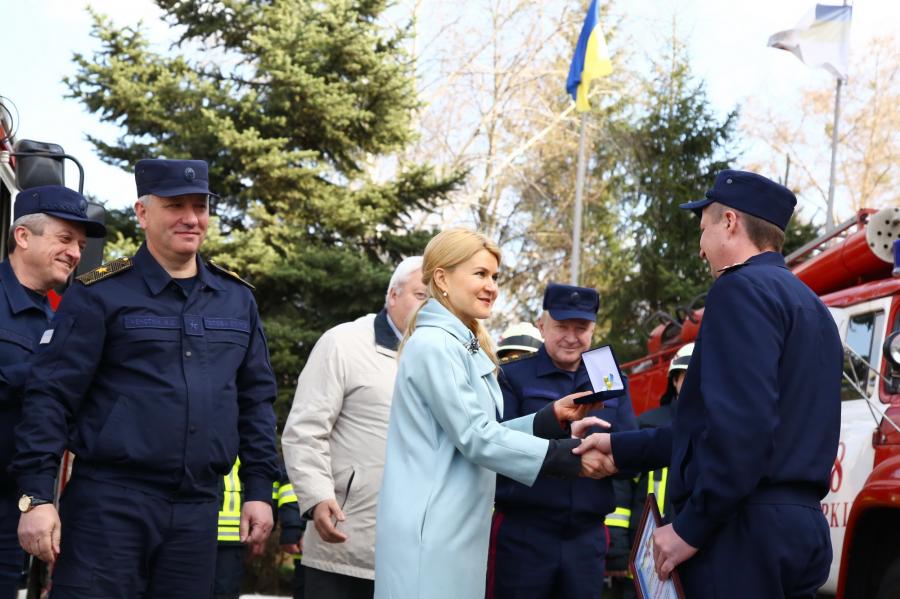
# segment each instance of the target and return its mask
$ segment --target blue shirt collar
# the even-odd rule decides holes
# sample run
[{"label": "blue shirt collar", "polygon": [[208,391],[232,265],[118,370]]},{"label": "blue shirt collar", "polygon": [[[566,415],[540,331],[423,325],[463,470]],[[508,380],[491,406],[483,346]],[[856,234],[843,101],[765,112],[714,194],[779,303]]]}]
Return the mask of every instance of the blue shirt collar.
[{"label": "blue shirt collar", "polygon": [[400,331],[391,318],[386,308],[383,309],[383,310],[386,320],[391,329],[398,340],[402,340],[404,334]]},{"label": "blue shirt collar", "polygon": [[[0,275],[10,308],[13,313],[17,314],[29,309],[35,309],[47,312],[46,307],[36,304],[35,300],[30,297],[18,279],[8,259],[0,262]],[[46,297],[43,303],[47,303]]]},{"label": "blue shirt collar", "polygon": [[[169,274],[157,261],[149,251],[145,241],[134,256],[133,261],[147,284],[152,294],[157,295],[163,291],[173,279]],[[217,290],[223,290],[224,286],[208,268],[198,254],[196,258],[199,283],[201,288],[208,287]]]}]

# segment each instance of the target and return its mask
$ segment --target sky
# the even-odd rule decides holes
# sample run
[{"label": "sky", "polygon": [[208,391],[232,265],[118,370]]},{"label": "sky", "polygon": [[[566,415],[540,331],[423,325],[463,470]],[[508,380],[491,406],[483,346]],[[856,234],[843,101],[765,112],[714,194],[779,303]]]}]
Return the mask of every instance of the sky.
[{"label": "sky", "polygon": [[[12,100],[18,110],[18,137],[58,143],[83,163],[86,172],[85,191],[117,208],[133,204],[135,193],[132,174],[101,163],[84,137],[89,134],[113,141],[118,133],[114,126],[101,124],[75,100],[65,98],[67,91],[61,79],[76,72],[71,59],[73,52],[90,53],[97,45],[90,35],[91,20],[86,10],[88,4],[120,25],[133,25],[142,20],[150,38],[164,49],[173,36],[168,26],[160,20],[161,11],[148,0],[0,0],[0,16],[4,25],[4,64],[0,78],[0,95]],[[826,70],[808,68],[788,52],[765,47],[770,34],[793,27],[815,3],[808,0],[618,0],[612,18],[623,17],[623,24],[639,47],[633,49],[646,55],[659,51],[661,40],[670,35],[674,14],[679,37],[686,42],[694,75],[705,81],[712,106],[722,115],[752,98],[764,107],[786,107],[797,103],[802,90],[834,80]],[[853,64],[866,58],[854,52],[874,36],[900,32],[900,3],[895,0],[863,0],[855,1],[851,34],[851,85]],[[821,200],[801,197],[801,207],[805,202],[812,209],[821,204]],[[76,174],[70,168],[68,183],[74,187]],[[847,201],[839,193],[835,201],[838,208]],[[751,147],[745,158],[750,161],[754,155]],[[411,0],[399,0],[401,6]]]}]

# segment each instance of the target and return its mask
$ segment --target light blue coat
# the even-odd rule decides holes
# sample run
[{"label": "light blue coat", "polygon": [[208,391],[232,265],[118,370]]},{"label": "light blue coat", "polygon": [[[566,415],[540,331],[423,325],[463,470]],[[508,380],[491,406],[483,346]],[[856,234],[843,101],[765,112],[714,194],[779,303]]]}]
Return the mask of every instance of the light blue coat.
[{"label": "light blue coat", "polygon": [[502,397],[491,360],[479,349],[472,351],[473,332],[433,298],[419,311],[415,330],[401,352],[389,423],[385,469],[376,518],[375,599],[483,599],[496,472],[527,485],[533,485],[548,449],[548,441],[532,436],[534,415],[498,424],[495,413],[502,412]]}]

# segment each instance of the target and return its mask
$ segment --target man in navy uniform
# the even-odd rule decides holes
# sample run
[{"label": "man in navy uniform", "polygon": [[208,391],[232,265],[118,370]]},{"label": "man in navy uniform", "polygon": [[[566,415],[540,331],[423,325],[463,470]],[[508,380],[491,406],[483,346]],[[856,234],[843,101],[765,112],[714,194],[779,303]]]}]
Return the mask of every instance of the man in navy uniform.
[{"label": "man in navy uniform", "polygon": [[14,452],[13,433],[21,414],[22,391],[28,378],[31,357],[53,314],[46,295],[50,289],[65,284],[79,263],[87,237],[103,237],[106,233],[104,225],[88,218],[86,212],[87,202],[81,194],[62,186],[53,185],[31,188],[18,194],[14,210],[14,220],[10,230],[8,259],[0,262],[0,395],[0,599],[16,598],[25,560],[17,535],[19,512],[15,480],[6,473]]},{"label": "man in navy uniform", "polygon": [[[247,544],[264,543],[272,527],[271,491],[279,472],[273,406],[276,385],[252,288],[238,276],[198,257],[210,217],[206,162],[194,160],[141,160],[135,165],[138,199],[134,210],[147,238],[133,259],[121,258],[79,277],[65,297],[51,325],[41,337],[33,373],[25,391],[23,420],[16,431],[16,455],[11,466],[22,494],[19,538],[25,550],[47,562],[55,561],[53,597],[135,597],[194,598],[210,596],[215,563],[218,484],[240,454],[244,499],[240,523],[240,539]],[[72,476],[62,498],[60,515],[50,503],[59,458],[67,447],[76,454]]]},{"label": "man in navy uniform", "polygon": [[654,533],[655,569],[665,577],[677,566],[688,598],[812,598],[827,578],[832,557],[828,525],[820,510],[820,500],[826,493],[839,438],[842,349],[836,325],[824,304],[787,269],[780,251],[796,199],[790,190],[754,173],[729,170],[720,172],[705,199],[681,205],[700,214],[700,256],[708,262],[716,279],[707,296],[704,316],[671,427],[614,435],[593,434],[577,452],[592,446],[611,453],[618,469],[655,468],[670,462],[669,491],[673,507],[671,522]]},{"label": "man in navy uniform", "polygon": [[[549,599],[553,597],[600,597],[602,593],[607,536],[603,519],[616,508],[612,481],[587,479],[565,480],[540,478],[531,488],[498,475],[488,588],[496,599]],[[591,384],[580,354],[590,348],[600,298],[594,289],[550,283],[545,291],[542,314],[537,324],[544,341],[537,352],[502,365],[499,379],[504,398],[503,421],[536,412],[558,398],[575,392],[591,390]],[[604,409],[590,413],[607,421],[615,431],[634,430],[636,421],[629,395],[605,402]]]}]

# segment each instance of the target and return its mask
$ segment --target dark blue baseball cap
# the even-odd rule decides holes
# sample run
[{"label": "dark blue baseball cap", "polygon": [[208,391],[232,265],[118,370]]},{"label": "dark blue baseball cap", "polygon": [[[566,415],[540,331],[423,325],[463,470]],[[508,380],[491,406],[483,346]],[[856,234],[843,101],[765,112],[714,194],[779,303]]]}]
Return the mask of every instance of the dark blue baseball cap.
[{"label": "dark blue baseball cap", "polygon": [[87,213],[88,201],[79,193],[62,185],[48,185],[29,188],[19,192],[16,197],[14,209],[14,221],[24,216],[41,213],[56,217],[66,221],[84,224],[86,237],[101,238],[106,236],[106,226],[101,222],[88,218]]},{"label": "dark blue baseball cap", "polygon": [[787,188],[767,178],[752,172],[733,170],[723,170],[718,173],[712,189],[707,191],[704,199],[682,204],[679,208],[693,211],[699,216],[704,208],[713,202],[717,202],[743,212],[763,219],[785,230],[791,217],[797,201],[795,195]]},{"label": "dark blue baseball cap", "polygon": [[171,197],[192,194],[201,194],[219,197],[208,189],[208,167],[205,161],[197,160],[141,159],[137,162],[135,168],[135,176],[138,198],[151,194],[160,197]]},{"label": "dark blue baseball cap", "polygon": [[547,311],[554,320],[578,319],[596,321],[596,314],[599,308],[599,295],[595,289],[554,283],[550,283],[546,288],[543,300],[543,309]]}]

